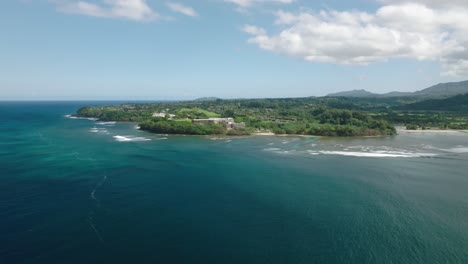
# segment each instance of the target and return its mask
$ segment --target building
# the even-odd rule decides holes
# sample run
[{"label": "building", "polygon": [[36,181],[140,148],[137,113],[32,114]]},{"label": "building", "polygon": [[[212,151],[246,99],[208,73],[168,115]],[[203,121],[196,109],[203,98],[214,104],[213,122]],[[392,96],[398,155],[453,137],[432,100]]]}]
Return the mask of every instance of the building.
[{"label": "building", "polygon": [[164,112],[160,112],[162,113],[155,113],[151,116],[154,117],[160,117],[165,118],[167,114],[169,117],[169,118],[173,118],[176,116],[172,114],[168,114]]},{"label": "building", "polygon": [[227,129],[231,129],[235,128],[236,129],[241,128],[245,128],[245,124],[244,122],[238,123],[235,122],[233,118],[209,118],[207,119],[194,119],[191,121],[195,124],[202,124],[206,125],[211,124],[221,124]]}]

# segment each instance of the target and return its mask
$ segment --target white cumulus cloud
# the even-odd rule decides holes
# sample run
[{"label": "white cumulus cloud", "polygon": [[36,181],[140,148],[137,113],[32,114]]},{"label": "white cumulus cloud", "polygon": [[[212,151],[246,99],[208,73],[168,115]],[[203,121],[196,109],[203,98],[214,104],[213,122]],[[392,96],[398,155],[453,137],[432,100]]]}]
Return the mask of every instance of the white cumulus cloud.
[{"label": "white cumulus cloud", "polygon": [[377,1],[385,4],[406,3],[417,3],[426,5],[431,6],[458,6],[463,5],[467,6],[468,2],[467,0],[379,0]]},{"label": "white cumulus cloud", "polygon": [[183,14],[187,16],[196,17],[198,16],[198,13],[192,8],[179,3],[171,2],[169,2],[165,4],[169,7],[168,8],[175,12]]},{"label": "white cumulus cloud", "polygon": [[[244,26],[243,30],[252,36],[248,41],[257,45],[261,48],[275,53],[302,58],[307,61],[343,64],[365,64],[397,58],[405,58],[426,61],[436,61],[442,64],[445,70],[442,74],[453,76],[468,76],[468,7],[455,4],[459,1],[452,1],[454,5],[436,7],[422,3],[398,3],[384,5],[374,12],[324,10],[316,12],[303,12],[297,13],[278,11],[275,15],[276,19],[275,24],[277,28],[276,33],[268,33],[265,29],[250,25]],[[429,0],[419,2],[437,2]]]},{"label": "white cumulus cloud", "polygon": [[252,6],[256,4],[268,3],[272,3],[289,4],[294,2],[297,0],[223,0],[226,2],[232,3],[237,5],[242,8],[246,8]]},{"label": "white cumulus cloud", "polygon": [[126,19],[138,21],[150,21],[159,18],[159,15],[148,5],[146,0],[102,0],[97,3],[85,1],[54,0],[53,0],[50,1],[56,5],[58,10],[65,13],[70,13],[91,16],[109,18],[113,18]]}]

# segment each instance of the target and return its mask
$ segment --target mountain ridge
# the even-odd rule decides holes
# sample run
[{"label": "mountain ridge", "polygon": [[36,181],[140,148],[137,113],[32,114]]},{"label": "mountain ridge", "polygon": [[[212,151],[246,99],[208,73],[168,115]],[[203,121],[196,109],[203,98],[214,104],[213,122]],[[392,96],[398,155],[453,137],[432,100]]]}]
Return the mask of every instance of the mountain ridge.
[{"label": "mountain ridge", "polygon": [[434,85],[419,91],[413,92],[401,92],[395,91],[387,93],[382,94],[370,92],[362,89],[360,90],[356,90],[346,91],[328,94],[326,97],[350,97],[373,98],[403,97],[415,97],[427,99],[438,98],[447,98],[449,97],[468,93],[468,80],[464,81],[456,82],[441,83]]}]

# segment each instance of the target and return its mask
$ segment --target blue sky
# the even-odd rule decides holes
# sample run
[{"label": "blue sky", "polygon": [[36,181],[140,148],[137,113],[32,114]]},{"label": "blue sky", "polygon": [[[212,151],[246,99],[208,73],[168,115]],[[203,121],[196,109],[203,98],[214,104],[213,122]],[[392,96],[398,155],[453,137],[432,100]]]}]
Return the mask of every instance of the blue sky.
[{"label": "blue sky", "polygon": [[319,96],[343,90],[364,89],[375,92],[404,91],[419,90],[440,82],[468,80],[468,39],[468,5],[461,0],[446,1],[424,0],[407,1],[391,0],[308,1],[304,0],[216,0],[178,1],[140,0],[6,0],[0,10],[0,100],[17,100],[152,99],[189,99],[207,96],[230,98]]}]

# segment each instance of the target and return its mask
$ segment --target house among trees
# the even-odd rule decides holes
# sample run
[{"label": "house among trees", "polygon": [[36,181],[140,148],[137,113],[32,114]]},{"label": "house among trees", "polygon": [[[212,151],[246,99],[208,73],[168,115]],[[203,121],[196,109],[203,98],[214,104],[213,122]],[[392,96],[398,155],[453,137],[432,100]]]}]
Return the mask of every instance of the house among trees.
[{"label": "house among trees", "polygon": [[203,124],[207,125],[212,124],[221,124],[227,129],[232,129],[245,128],[245,124],[244,122],[238,123],[235,122],[233,118],[210,118],[206,119],[194,119],[191,121],[195,124]]},{"label": "house among trees", "polygon": [[176,116],[173,114],[167,114],[166,112],[162,112],[160,113],[155,113],[151,116],[154,117],[159,117],[166,118],[166,117],[170,118],[174,118]]}]

